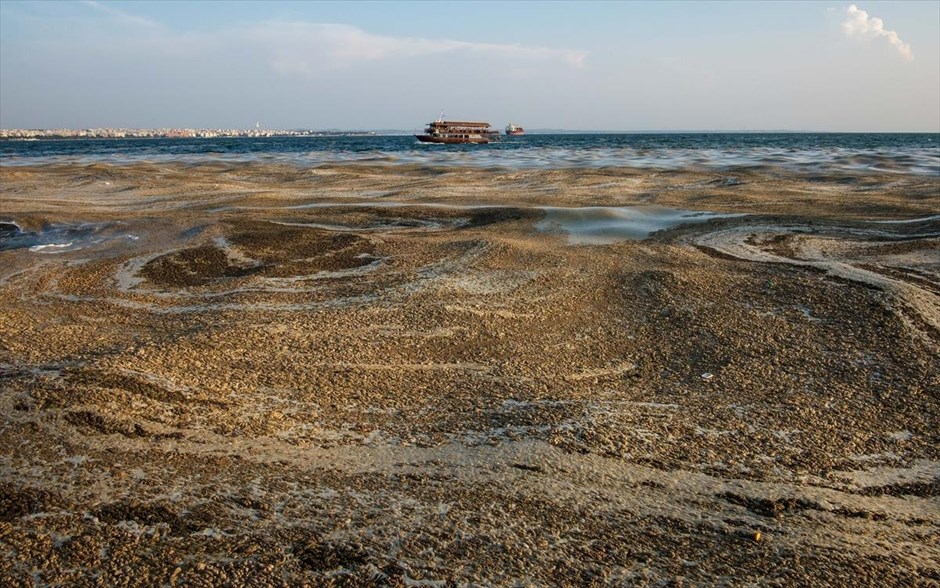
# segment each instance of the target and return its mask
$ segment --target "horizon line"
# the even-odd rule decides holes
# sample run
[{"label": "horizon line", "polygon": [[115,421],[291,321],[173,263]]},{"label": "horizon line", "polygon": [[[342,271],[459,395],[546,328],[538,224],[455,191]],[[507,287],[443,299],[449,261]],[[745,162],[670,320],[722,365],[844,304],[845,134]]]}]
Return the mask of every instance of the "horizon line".
[{"label": "horizon line", "polygon": [[[38,132],[65,131],[74,132],[96,130],[149,131],[210,130],[214,131],[225,130],[244,132],[309,132],[354,133],[409,134],[415,129],[391,128],[322,128],[300,127],[277,128],[235,127],[204,127],[182,126],[138,127],[114,126],[85,126],[81,127],[20,127],[0,128],[0,133],[7,133],[19,131]],[[526,134],[576,133],[585,134],[627,134],[702,133],[806,133],[829,134],[879,134],[900,133],[923,134],[940,134],[940,129],[932,130],[831,130],[797,129],[637,129],[630,130],[618,129],[578,129],[544,127],[525,130]]]}]

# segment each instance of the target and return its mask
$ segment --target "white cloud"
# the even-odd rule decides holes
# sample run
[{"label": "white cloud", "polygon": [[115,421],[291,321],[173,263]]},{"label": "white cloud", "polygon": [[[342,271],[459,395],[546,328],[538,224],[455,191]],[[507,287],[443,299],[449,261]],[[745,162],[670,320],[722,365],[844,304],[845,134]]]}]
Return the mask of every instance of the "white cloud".
[{"label": "white cloud", "polygon": [[884,37],[895,47],[903,58],[907,60],[914,60],[910,45],[903,42],[895,31],[885,29],[882,19],[874,17],[870,17],[867,11],[859,9],[855,4],[848,6],[846,20],[842,23],[843,31],[849,36],[854,36],[872,38]]}]

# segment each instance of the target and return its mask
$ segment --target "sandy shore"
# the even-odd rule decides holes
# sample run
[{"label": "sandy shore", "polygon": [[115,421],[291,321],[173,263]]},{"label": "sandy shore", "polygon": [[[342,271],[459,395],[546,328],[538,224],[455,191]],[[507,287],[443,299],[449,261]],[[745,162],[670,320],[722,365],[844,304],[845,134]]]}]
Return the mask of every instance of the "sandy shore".
[{"label": "sandy shore", "polygon": [[613,169],[523,171],[354,166],[170,165],[0,167],[0,583],[7,585],[427,585],[938,585],[940,571],[940,177],[663,172]]}]

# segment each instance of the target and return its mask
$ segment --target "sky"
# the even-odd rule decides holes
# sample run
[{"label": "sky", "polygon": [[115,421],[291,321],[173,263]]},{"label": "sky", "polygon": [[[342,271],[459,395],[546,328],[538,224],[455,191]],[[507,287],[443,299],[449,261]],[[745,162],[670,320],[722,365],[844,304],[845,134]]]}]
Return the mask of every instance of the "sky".
[{"label": "sky", "polygon": [[416,130],[443,112],[446,118],[484,120],[500,127],[512,121],[529,129],[650,131],[763,130],[877,132],[940,132],[940,1],[847,2],[294,2],[50,1],[0,0],[0,128],[232,128],[381,129]]}]

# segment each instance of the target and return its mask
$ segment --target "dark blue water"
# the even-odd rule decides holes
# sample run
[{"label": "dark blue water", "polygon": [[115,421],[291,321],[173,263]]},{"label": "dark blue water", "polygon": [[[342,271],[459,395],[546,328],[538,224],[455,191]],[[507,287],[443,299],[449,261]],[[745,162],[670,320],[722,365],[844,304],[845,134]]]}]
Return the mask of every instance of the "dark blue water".
[{"label": "dark blue water", "polygon": [[604,167],[617,166],[656,169],[782,169],[811,173],[840,172],[916,174],[940,175],[940,133],[847,134],[835,133],[672,133],[668,134],[532,134],[520,137],[510,137],[485,145],[441,145],[420,143],[411,136],[377,136],[169,139],[93,139],[17,141],[0,141],[0,165],[30,165],[52,163],[100,163],[123,164],[143,162],[258,162],[313,166],[352,162],[374,164],[414,164],[426,166],[456,166],[522,168]]}]

